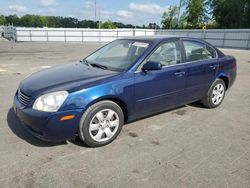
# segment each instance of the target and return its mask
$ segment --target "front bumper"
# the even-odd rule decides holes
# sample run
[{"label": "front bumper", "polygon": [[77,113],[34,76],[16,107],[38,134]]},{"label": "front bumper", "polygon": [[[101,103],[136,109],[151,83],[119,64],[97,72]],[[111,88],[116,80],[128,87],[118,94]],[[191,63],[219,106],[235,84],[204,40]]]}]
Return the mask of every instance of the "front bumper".
[{"label": "front bumper", "polygon": [[[25,108],[18,100],[16,95],[14,98],[13,108],[16,114],[20,120],[25,126],[30,133],[36,137],[42,140],[48,141],[57,142],[63,141],[75,138],[76,135],[78,130],[79,124],[83,111],[83,109],[79,109],[60,112],[51,113],[49,112],[43,112],[35,110],[31,108]],[[63,121],[59,120],[64,116],[68,116],[66,115],[74,115],[75,117],[74,118],[70,120]]]}]

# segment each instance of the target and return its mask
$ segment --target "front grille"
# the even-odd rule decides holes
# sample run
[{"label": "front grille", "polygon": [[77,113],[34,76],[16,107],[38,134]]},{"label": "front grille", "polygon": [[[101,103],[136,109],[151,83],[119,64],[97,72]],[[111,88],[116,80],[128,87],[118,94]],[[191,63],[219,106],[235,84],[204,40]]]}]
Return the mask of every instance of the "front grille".
[{"label": "front grille", "polygon": [[30,97],[25,94],[19,89],[18,90],[18,94],[17,92],[18,99],[21,104],[25,106],[27,106],[30,101]]}]

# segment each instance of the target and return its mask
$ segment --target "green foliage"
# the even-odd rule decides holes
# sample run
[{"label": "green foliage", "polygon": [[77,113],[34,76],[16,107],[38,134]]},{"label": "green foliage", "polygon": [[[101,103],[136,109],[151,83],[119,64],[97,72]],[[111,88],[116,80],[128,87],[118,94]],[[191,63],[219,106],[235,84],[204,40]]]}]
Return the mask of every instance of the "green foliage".
[{"label": "green foliage", "polygon": [[[50,27],[61,28],[59,27],[68,28],[98,28],[99,26],[99,22],[97,22],[90,20],[79,20],[75,18],[70,17],[50,16],[29,15],[25,15],[19,18],[18,16],[14,15],[10,15],[8,16],[0,16],[0,25],[3,24],[8,24],[16,26],[31,27]],[[101,24],[101,28],[136,28],[140,28],[139,26],[135,26],[130,24],[125,24],[118,22],[114,22],[108,21]]]},{"label": "green foliage", "polygon": [[179,11],[177,6],[170,6],[168,10],[163,13],[161,24],[162,24],[162,28],[165,29],[170,29],[177,28],[178,24],[178,11]]},{"label": "green foliage", "polygon": [[199,28],[201,24],[202,24],[206,23],[208,18],[206,14],[206,11],[205,0],[188,0],[187,3],[186,11],[186,15],[187,27],[192,28]]},{"label": "green foliage", "polygon": [[5,17],[6,21],[6,24],[12,24],[16,26],[19,26],[19,17],[16,15],[10,15]]},{"label": "green foliage", "polygon": [[[177,18],[179,18],[178,24],[178,28],[185,28],[190,29],[195,28],[199,29],[204,27],[205,25],[207,29],[218,28],[250,28],[250,0],[180,0],[180,5],[177,11]],[[170,7],[168,11],[163,13],[162,20],[162,25],[164,29],[176,28],[176,7]],[[182,6],[185,6],[185,11],[181,11]],[[179,16],[181,12],[183,15]]]},{"label": "green foliage", "polygon": [[220,28],[249,28],[250,26],[250,0],[212,0],[210,4],[212,11],[213,17],[218,24]]},{"label": "green foliage", "polygon": [[0,25],[2,25],[6,24],[6,21],[5,16],[1,15],[0,16]]},{"label": "green foliage", "polygon": [[150,29],[160,29],[160,25],[159,27],[156,23],[149,23],[149,25],[145,28]]},{"label": "green foliage", "polygon": [[183,29],[185,29],[187,26],[186,13],[184,12],[180,17],[179,19],[178,28]]},{"label": "green foliage", "polygon": [[115,29],[118,27],[109,20],[103,23],[100,22],[99,24],[99,28],[106,29]]}]

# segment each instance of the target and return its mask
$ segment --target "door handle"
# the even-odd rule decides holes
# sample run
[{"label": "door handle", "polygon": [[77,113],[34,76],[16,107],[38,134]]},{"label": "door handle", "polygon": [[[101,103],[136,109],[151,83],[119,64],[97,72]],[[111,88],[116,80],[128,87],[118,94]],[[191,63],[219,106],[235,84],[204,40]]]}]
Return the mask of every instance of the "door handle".
[{"label": "door handle", "polygon": [[180,77],[185,75],[185,72],[183,71],[179,71],[175,73],[175,75]]},{"label": "door handle", "polygon": [[210,65],[210,69],[213,70],[217,69],[216,68],[216,65]]}]

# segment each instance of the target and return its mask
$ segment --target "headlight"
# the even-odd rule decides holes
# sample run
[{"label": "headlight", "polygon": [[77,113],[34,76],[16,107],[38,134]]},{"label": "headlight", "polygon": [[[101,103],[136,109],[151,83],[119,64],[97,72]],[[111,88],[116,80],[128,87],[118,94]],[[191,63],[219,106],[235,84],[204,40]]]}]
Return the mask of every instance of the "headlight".
[{"label": "headlight", "polygon": [[33,109],[39,110],[40,111],[51,112],[55,112],[59,109],[66,99],[68,95],[68,92],[66,91],[58,91],[60,92],[55,92],[43,95],[37,98],[33,105]]}]

